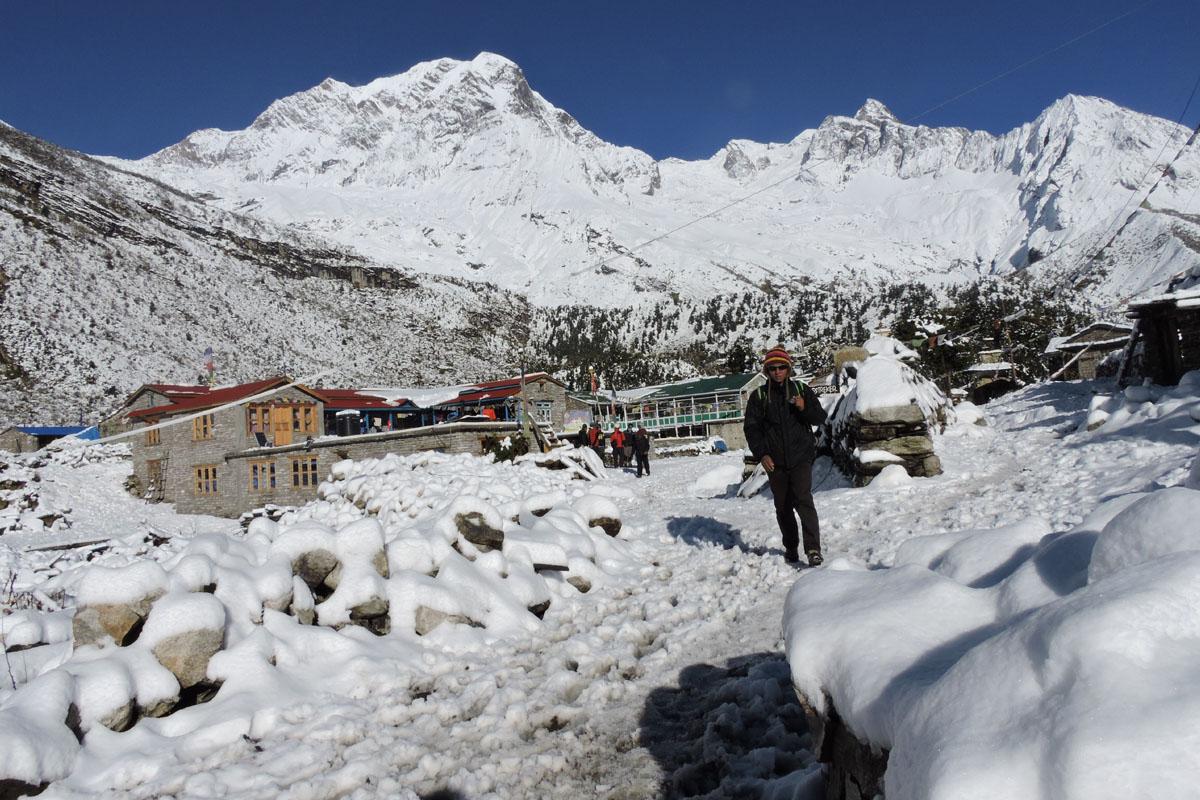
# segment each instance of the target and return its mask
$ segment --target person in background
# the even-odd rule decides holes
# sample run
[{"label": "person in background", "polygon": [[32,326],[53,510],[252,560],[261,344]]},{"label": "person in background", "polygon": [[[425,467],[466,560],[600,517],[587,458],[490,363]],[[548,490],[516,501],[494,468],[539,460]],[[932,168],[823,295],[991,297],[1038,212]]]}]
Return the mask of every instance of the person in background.
[{"label": "person in background", "polygon": [[816,454],[816,443],[811,426],[823,424],[827,415],[812,389],[793,376],[793,359],[781,344],[764,354],[762,368],[767,377],[767,381],[750,395],[745,412],[744,432],[753,456],[758,459],[767,475],[773,496],[778,525],[781,530],[787,563],[797,563],[799,539],[795,515],[799,515],[805,552],[809,566],[818,566],[823,562],[817,513],[812,493],[812,464]]},{"label": "person in background", "polygon": [[650,473],[649,461],[650,443],[650,438],[645,428],[640,425],[634,437],[634,449],[636,460],[636,473],[637,477],[642,477],[643,469],[648,477]]},{"label": "person in background", "polygon": [[635,431],[631,424],[624,432],[624,437],[623,456],[625,465],[630,467],[633,463],[634,457],[634,449]]},{"label": "person in background", "polygon": [[573,439],[573,443],[575,446],[580,448],[589,446],[590,442],[589,427],[587,423],[583,423]]},{"label": "person in background", "polygon": [[610,441],[613,453],[614,467],[621,468],[625,465],[624,452],[624,433],[619,427],[615,427],[610,437]]}]

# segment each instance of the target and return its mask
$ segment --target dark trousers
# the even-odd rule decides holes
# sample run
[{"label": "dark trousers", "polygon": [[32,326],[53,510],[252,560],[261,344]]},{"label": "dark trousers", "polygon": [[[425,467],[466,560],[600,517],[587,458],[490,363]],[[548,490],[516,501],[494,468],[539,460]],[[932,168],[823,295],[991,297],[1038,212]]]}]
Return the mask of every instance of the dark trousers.
[{"label": "dark trousers", "polygon": [[642,474],[644,469],[646,475],[650,474],[649,460],[648,453],[638,452],[636,454],[636,473],[639,478]]},{"label": "dark trousers", "polygon": [[799,543],[799,533],[796,518],[799,514],[805,552],[821,549],[818,517],[811,489],[812,481],[812,465],[810,461],[791,468],[785,469],[777,466],[767,477],[772,491],[778,524],[782,534],[785,551],[795,551]]}]

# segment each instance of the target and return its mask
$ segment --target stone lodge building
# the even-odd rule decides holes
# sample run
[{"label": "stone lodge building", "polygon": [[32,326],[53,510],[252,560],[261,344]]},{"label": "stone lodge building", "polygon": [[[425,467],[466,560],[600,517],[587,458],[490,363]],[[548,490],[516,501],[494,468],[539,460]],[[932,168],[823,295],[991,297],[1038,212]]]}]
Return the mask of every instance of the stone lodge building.
[{"label": "stone lodge building", "polygon": [[[326,430],[326,399],[318,389],[293,384],[285,375],[261,381],[192,393],[170,402],[148,405],[142,398],[162,401],[164,394],[152,391],[132,397],[141,406],[121,412],[128,426],[147,430],[131,437],[136,493],[148,500],[174,503],[178,512],[233,517],[265,505],[299,505],[315,498],[317,487],[337,461],[426,451],[483,453],[487,438],[517,434],[517,423],[500,421],[460,422],[336,437]],[[334,390],[344,406],[347,390]],[[158,423],[182,419],[181,423],[155,428]]]}]

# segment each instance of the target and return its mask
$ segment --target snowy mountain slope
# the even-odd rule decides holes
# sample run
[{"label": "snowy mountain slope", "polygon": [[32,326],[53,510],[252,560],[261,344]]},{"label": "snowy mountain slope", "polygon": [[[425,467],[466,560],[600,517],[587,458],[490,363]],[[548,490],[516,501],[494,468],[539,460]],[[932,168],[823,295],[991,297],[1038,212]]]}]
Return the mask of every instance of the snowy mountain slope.
[{"label": "snowy mountain slope", "polygon": [[[697,299],[771,279],[829,278],[845,272],[942,280],[1026,269],[1080,279],[1094,270],[1084,259],[1106,242],[1111,223],[1136,210],[1148,235],[1135,236],[1139,268],[1107,270],[1093,278],[1104,297],[1122,296],[1162,282],[1183,261],[1198,263],[1195,222],[1180,216],[1200,212],[1200,156],[1193,147],[1175,163],[1146,206],[1137,210],[1145,189],[1185,142],[1188,130],[1096,98],[1066,96],[1033,121],[1001,136],[961,129],[905,125],[880,102],[869,99],[853,117],[832,116],[783,145],[736,140],[705,161],[655,160],[636,150],[605,143],[531,89],[517,64],[485,52],[470,62],[441,59],[357,88],[332,80],[275,102],[244,131],[205,130],[128,167],[212,199],[219,206],[326,237],[367,256],[424,272],[486,279],[521,292],[541,305],[626,303],[630,290],[660,296],[673,292]],[[626,258],[597,263],[778,181],[779,185]]]},{"label": "snowy mountain slope", "polygon": [[[129,390],[146,381],[192,381],[206,346],[214,348],[219,378],[225,381],[257,378],[284,370],[298,376],[328,370],[326,382],[439,381],[442,368],[485,376],[505,371],[515,349],[511,327],[522,318],[524,300],[485,285],[412,274],[379,265],[259,221],[230,214],[152,180],[128,173],[0,125],[0,404],[0,423],[96,418],[114,407]],[[442,335],[456,343],[452,349],[429,346]]]}]

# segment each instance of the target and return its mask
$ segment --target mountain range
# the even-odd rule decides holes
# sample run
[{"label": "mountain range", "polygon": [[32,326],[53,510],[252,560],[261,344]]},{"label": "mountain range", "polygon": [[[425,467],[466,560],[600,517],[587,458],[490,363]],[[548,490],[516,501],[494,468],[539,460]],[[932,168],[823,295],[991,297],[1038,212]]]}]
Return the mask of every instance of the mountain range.
[{"label": "mountain range", "polygon": [[[88,418],[141,382],[192,378],[203,347],[213,346],[222,378],[255,377],[282,367],[297,375],[323,372],[327,382],[418,384],[495,375],[515,369],[522,353],[552,368],[572,367],[551,345],[565,336],[617,342],[646,355],[669,355],[693,344],[720,350],[736,335],[756,343],[791,334],[797,294],[828,286],[930,285],[1019,276],[1086,293],[1097,315],[1118,316],[1126,299],[1161,291],[1171,276],[1200,265],[1200,157],[1185,127],[1092,97],[1065,96],[1032,121],[1004,134],[907,125],[874,99],[851,116],[832,116],[784,144],[734,140],[704,161],[665,160],[607,143],[535,92],[516,63],[486,52],[469,61],[442,59],[357,87],[331,80],[273,103],[243,131],[203,130],[135,162],[76,154],[0,124],[0,369],[0,398],[7,421]],[[711,327],[703,319],[732,305],[759,309]],[[783,304],[785,312],[767,320],[759,305]]]}]

